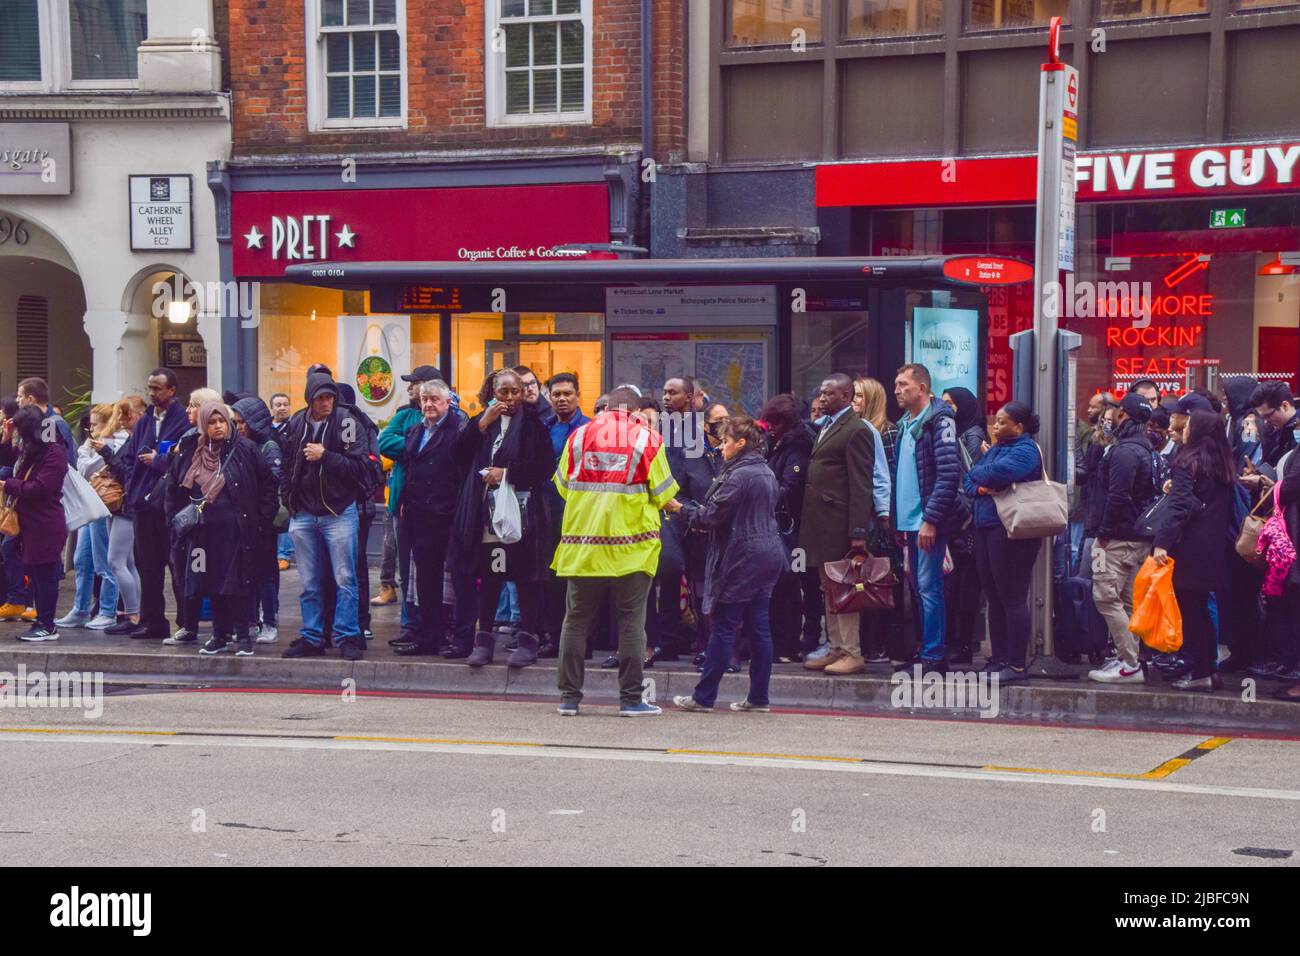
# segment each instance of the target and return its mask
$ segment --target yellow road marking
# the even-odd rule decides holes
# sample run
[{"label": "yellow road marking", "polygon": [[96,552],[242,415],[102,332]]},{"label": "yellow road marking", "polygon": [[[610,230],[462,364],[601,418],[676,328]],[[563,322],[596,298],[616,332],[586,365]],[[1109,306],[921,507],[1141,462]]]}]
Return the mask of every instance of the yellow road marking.
[{"label": "yellow road marking", "polygon": [[179,731],[157,730],[119,730],[67,728],[12,728],[0,727],[0,733],[31,734],[110,735],[168,736],[177,736]]},{"label": "yellow road marking", "polygon": [[1223,746],[1234,738],[1226,737],[1213,737],[1199,743],[1194,748],[1164,762],[1152,770],[1139,774],[1113,773],[1035,768],[1006,767],[990,765],[980,768],[985,770],[1033,774],[1103,777],[1121,779],[1150,780],[1161,780],[1186,766],[1199,757]]}]

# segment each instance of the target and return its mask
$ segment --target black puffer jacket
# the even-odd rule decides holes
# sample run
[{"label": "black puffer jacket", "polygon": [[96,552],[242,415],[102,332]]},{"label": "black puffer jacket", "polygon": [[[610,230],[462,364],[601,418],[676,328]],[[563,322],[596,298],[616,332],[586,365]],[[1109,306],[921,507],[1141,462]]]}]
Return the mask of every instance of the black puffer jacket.
[{"label": "black puffer jacket", "polygon": [[1097,539],[1135,541],[1148,540],[1136,527],[1137,520],[1156,495],[1153,478],[1151,445],[1147,437],[1146,426],[1129,418],[1116,430],[1114,443],[1103,457],[1099,466],[1098,481],[1090,503],[1097,517],[1095,526]]}]

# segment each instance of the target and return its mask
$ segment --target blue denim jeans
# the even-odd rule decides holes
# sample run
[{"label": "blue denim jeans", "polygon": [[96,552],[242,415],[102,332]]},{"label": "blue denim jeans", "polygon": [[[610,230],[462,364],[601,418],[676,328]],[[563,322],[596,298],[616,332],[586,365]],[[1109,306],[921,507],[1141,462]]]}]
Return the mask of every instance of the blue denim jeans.
[{"label": "blue denim jeans", "polygon": [[100,614],[111,617],[115,615],[118,602],[118,590],[115,576],[108,562],[108,518],[88,523],[79,530],[74,561],[76,576],[76,587],[73,612],[82,615],[89,615],[94,601],[94,579],[96,575],[104,578],[100,589],[99,602]]},{"label": "blue denim jeans", "polygon": [[318,516],[301,513],[292,518],[289,530],[296,553],[301,587],[300,603],[303,622],[302,636],[315,646],[323,644],[323,616],[322,583],[326,574],[332,574],[337,591],[332,632],[335,640],[360,637],[358,618],[358,591],[356,579],[356,554],[358,545],[359,523],[356,506],[350,505],[341,515]]},{"label": "blue denim jeans", "polygon": [[750,638],[749,687],[747,698],[752,705],[768,705],[773,649],[769,620],[769,611],[772,588],[755,593],[746,603],[715,604],[710,619],[710,632],[702,674],[693,692],[694,701],[703,706],[711,707],[715,704],[721,680],[733,658],[734,649],[740,629],[744,627]]},{"label": "blue denim jeans", "polygon": [[1084,540],[1084,523],[1079,521],[1069,523],[1069,565],[1067,577],[1078,576],[1080,565],[1084,552],[1083,548]]},{"label": "blue denim jeans", "polygon": [[946,536],[938,535],[932,548],[928,552],[919,548],[917,532],[906,532],[910,568],[909,581],[921,614],[922,647],[920,653],[921,659],[928,661],[940,661],[945,659],[946,649],[945,644],[946,610],[942,567],[947,544]]},{"label": "blue denim jeans", "polygon": [[293,560],[295,552],[294,544],[290,532],[286,531],[278,535],[277,540],[277,560]]}]

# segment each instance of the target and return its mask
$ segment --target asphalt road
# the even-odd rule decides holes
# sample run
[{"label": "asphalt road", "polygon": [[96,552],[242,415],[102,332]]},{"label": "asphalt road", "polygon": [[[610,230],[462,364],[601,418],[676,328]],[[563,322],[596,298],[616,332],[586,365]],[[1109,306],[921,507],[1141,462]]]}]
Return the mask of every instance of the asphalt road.
[{"label": "asphalt road", "polygon": [[76,710],[0,710],[0,852],[9,865],[428,865],[463,864],[752,865],[1011,864],[1295,866],[1300,812],[1300,741],[854,716],[665,713],[659,718],[619,719],[611,707],[586,707],[579,719],[559,718],[551,704],[435,698],[362,697],[346,702],[336,694],[126,690],[109,694],[98,719]]}]

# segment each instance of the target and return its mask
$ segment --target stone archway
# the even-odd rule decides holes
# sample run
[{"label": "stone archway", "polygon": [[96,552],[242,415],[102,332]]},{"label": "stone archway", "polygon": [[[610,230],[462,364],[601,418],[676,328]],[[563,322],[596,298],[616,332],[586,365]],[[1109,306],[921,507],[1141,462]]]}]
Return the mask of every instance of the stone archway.
[{"label": "stone archway", "polygon": [[85,397],[93,381],[93,345],[82,324],[86,309],[86,295],[81,270],[66,246],[51,230],[24,214],[0,205],[0,341],[8,345],[0,351],[0,394],[13,395],[19,380],[29,376],[45,378],[50,385],[52,401],[62,407]]}]

